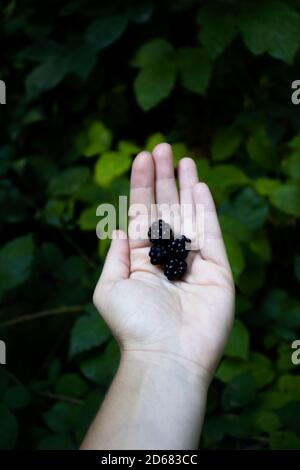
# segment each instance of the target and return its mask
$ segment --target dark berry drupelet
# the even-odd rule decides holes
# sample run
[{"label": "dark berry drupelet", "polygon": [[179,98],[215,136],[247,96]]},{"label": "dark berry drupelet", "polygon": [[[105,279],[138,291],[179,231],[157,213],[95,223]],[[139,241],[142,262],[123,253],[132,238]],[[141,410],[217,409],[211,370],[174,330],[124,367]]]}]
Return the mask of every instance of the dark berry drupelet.
[{"label": "dark berry drupelet", "polygon": [[174,259],[180,259],[182,260],[186,258],[188,254],[189,250],[187,249],[187,245],[192,241],[183,235],[181,238],[175,239],[173,240],[168,244],[169,258]]},{"label": "dark berry drupelet", "polygon": [[187,264],[184,260],[180,259],[169,259],[164,268],[164,273],[168,280],[173,280],[180,279],[185,273],[187,269]]},{"label": "dark berry drupelet", "polygon": [[160,219],[160,220],[153,222],[153,223],[149,229],[148,234],[148,236],[150,240],[154,245],[158,245],[167,244],[169,241],[173,239],[173,234],[169,224],[164,221]]},{"label": "dark berry drupelet", "polygon": [[168,261],[168,251],[166,246],[162,245],[163,246],[157,245],[155,245],[150,248],[149,254],[150,260],[153,265],[161,265]]}]

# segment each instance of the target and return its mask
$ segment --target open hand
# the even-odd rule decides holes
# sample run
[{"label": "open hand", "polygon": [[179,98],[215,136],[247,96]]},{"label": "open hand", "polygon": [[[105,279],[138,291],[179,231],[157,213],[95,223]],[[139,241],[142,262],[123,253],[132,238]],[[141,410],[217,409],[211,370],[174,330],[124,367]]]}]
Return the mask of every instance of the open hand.
[{"label": "open hand", "polygon": [[[94,303],[119,342],[122,354],[128,352],[138,355],[154,355],[159,358],[167,358],[179,363],[193,372],[205,376],[209,382],[224,350],[233,321],[234,305],[234,286],[215,207],[210,191],[206,184],[199,182],[195,162],[190,158],[183,158],[178,165],[179,195],[177,190],[173,166],[172,150],[170,145],[163,143],[155,147],[152,154],[144,151],[138,154],[132,165],[130,204],[142,203],[150,209],[151,204],[201,204],[204,209],[204,224],[203,245],[200,250],[190,252],[188,256],[188,270],[182,280],[173,282],[168,281],[160,267],[152,265],[148,256],[150,243],[147,236],[149,226],[147,218],[141,219],[142,235],[138,240],[127,238],[124,233],[116,232],[106,259],[105,264],[94,294]],[[129,225],[138,221],[130,219]]]}]

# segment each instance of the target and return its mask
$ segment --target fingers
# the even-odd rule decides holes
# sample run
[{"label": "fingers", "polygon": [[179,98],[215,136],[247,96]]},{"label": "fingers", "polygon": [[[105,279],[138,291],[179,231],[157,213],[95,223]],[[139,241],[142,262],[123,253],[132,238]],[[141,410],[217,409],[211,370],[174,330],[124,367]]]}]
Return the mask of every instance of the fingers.
[{"label": "fingers", "polygon": [[[179,231],[180,229],[180,213],[179,198],[175,178],[173,163],[173,158],[172,149],[170,145],[166,143],[161,143],[155,147],[152,153],[155,167],[155,196],[159,211],[159,216],[163,218],[177,228],[178,220],[179,218]],[[170,218],[170,209],[171,211],[171,218],[174,217],[173,224]]]},{"label": "fingers", "polygon": [[166,143],[161,143],[155,147],[152,153],[154,161],[156,178],[155,191],[157,204],[165,204],[165,203],[170,205],[179,203],[179,199],[176,184],[173,163],[173,158],[172,149],[170,145]]},{"label": "fingers", "polygon": [[130,205],[135,204],[144,204],[148,207],[155,203],[154,188],[154,183],[155,173],[154,164],[152,156],[150,152],[142,151],[135,158],[132,166],[131,177]]},{"label": "fingers", "polygon": [[115,230],[113,233],[113,237],[105,262],[99,282],[103,284],[108,284],[113,283],[120,280],[127,279],[130,273],[130,262],[129,247],[128,240],[126,235],[123,231],[119,230]]},{"label": "fingers", "polygon": [[194,186],[193,193],[194,201],[196,208],[198,231],[198,238],[201,243],[200,247],[201,255],[204,260],[211,261],[224,267],[230,269],[221,231],[215,206],[211,193],[208,187],[205,183],[198,183]]},{"label": "fingers", "polygon": [[[153,159],[151,153],[144,151],[138,154],[135,159],[132,166],[131,177],[130,204],[129,215],[130,222],[129,225],[129,238],[131,248],[141,247],[148,243],[147,233],[150,222],[151,208],[154,209],[155,199],[155,190],[154,185],[155,175],[155,171]],[[152,216],[155,217],[155,212]]]},{"label": "fingers", "polygon": [[195,185],[198,181],[198,174],[196,164],[192,158],[184,158],[179,161],[178,167],[178,174],[180,190],[180,200],[181,204],[193,204],[193,194],[192,190]]},{"label": "fingers", "polygon": [[178,167],[178,174],[180,193],[181,214],[182,224],[182,231],[188,238],[193,239],[193,233],[195,222],[195,211],[193,193],[193,187],[197,184],[198,180],[198,174],[196,165],[193,159],[189,158],[184,158],[180,160]]}]

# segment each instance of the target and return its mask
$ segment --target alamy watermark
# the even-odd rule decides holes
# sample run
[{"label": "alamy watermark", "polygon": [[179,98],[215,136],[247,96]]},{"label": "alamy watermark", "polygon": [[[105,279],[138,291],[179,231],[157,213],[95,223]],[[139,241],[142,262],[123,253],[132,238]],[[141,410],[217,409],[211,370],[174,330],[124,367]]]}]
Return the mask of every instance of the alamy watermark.
[{"label": "alamy watermark", "polygon": [[292,354],[291,356],[291,360],[294,365],[299,365],[300,363],[300,340],[294,340],[292,344],[291,343],[291,348],[295,350]]},{"label": "alamy watermark", "polygon": [[119,196],[118,214],[116,208],[113,204],[107,203],[100,204],[96,210],[96,216],[101,218],[96,227],[96,232],[97,236],[100,240],[111,238],[113,232],[117,226],[128,235],[131,240],[138,240],[147,238],[148,230],[151,225],[155,220],[162,219],[171,226],[173,231],[176,236],[184,234],[192,241],[190,249],[200,249],[204,243],[204,233],[205,213],[203,204],[190,204],[186,203],[182,204],[152,204],[148,205],[139,203],[132,203],[128,210],[128,200],[127,196]]},{"label": "alamy watermark", "polygon": [[0,80],[0,104],[6,104],[6,85],[4,81],[2,80]]},{"label": "alamy watermark", "polygon": [[0,340],[0,365],[6,365],[6,345],[4,341]]},{"label": "alamy watermark", "polygon": [[299,105],[300,103],[300,80],[294,80],[291,85],[292,90],[295,90],[292,92],[291,99],[292,103],[295,105]]}]

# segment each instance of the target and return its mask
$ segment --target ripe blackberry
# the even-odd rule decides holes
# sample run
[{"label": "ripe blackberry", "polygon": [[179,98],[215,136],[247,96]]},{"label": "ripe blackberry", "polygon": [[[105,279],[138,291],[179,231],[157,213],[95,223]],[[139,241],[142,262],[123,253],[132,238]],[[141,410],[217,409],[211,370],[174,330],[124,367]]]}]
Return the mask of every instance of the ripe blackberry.
[{"label": "ripe blackberry", "polygon": [[173,239],[173,234],[171,229],[169,225],[164,221],[160,219],[157,221],[153,222],[153,223],[149,229],[148,234],[148,236],[150,240],[153,244],[158,245],[166,244],[171,240]]},{"label": "ripe blackberry", "polygon": [[180,259],[182,260],[186,258],[189,250],[186,247],[187,243],[189,243],[192,241],[183,235],[181,238],[175,239],[171,241],[168,245],[169,257],[175,259]]},{"label": "ripe blackberry", "polygon": [[168,259],[168,251],[166,246],[163,246],[155,245],[150,248],[149,254],[150,260],[153,265],[161,265],[165,263]]},{"label": "ripe blackberry", "polygon": [[169,259],[167,263],[165,264],[164,273],[168,280],[172,280],[179,279],[184,275],[187,269],[187,264],[184,260],[180,259]]}]

